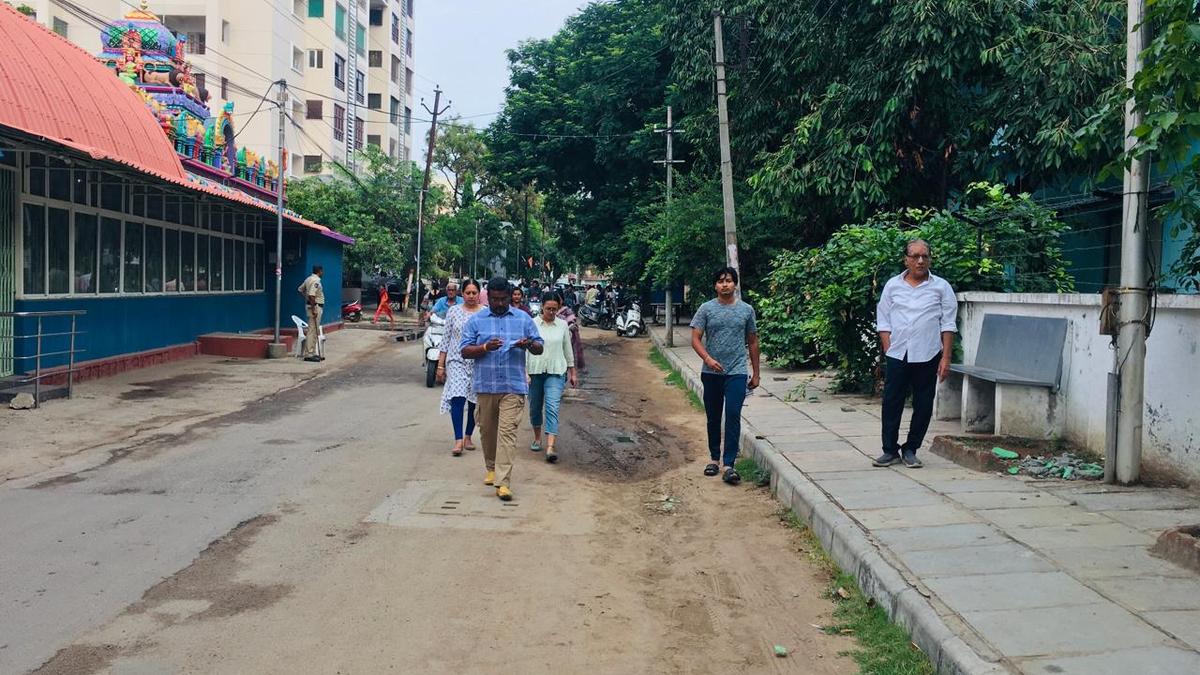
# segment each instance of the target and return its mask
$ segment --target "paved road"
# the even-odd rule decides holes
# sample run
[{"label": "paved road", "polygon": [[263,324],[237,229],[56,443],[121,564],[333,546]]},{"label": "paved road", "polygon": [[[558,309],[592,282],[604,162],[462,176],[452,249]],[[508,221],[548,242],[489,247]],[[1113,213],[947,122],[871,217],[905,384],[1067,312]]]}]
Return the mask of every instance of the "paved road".
[{"label": "paved road", "polygon": [[[481,482],[483,467],[478,453],[450,458],[446,418],[435,413],[438,391],[425,389],[415,347],[391,347],[371,359],[174,436],[155,437],[93,469],[48,480],[8,483],[0,495],[0,673],[325,672],[493,672],[500,664],[518,672],[854,672],[853,664],[837,655],[848,643],[810,628],[827,619],[828,603],[819,597],[824,581],[794,554],[794,540],[769,517],[775,506],[761,491],[728,489],[698,476],[696,414],[644,361],[645,343],[604,339],[593,340],[593,375],[568,403],[560,465],[548,466],[526,451],[518,462],[513,505],[502,505]],[[776,661],[769,653],[776,642],[808,656]],[[670,513],[658,506],[668,494],[679,506]]]}]

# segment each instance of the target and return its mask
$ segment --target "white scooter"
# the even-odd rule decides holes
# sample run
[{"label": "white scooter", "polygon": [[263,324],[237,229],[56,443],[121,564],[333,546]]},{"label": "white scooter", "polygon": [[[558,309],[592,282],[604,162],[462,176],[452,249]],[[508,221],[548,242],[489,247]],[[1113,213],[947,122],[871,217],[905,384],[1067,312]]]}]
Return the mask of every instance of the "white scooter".
[{"label": "white scooter", "polygon": [[646,329],[642,316],[640,305],[637,301],[631,301],[625,310],[617,314],[615,325],[615,330],[618,335],[632,338],[644,333]]},{"label": "white scooter", "polygon": [[426,365],[426,386],[431,389],[436,383],[436,371],[439,358],[439,354],[445,330],[445,320],[435,314],[431,314],[428,325],[424,333],[423,340]]}]

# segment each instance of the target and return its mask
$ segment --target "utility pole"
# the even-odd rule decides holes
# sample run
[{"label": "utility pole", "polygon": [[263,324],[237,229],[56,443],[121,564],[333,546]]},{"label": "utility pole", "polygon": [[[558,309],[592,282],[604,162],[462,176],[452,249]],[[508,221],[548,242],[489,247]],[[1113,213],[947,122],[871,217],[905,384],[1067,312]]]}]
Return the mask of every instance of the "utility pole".
[{"label": "utility pole", "polygon": [[286,80],[282,79],[277,82],[278,128],[278,150],[277,161],[278,171],[276,191],[277,219],[275,255],[275,275],[276,283],[274,305],[274,327],[273,336],[274,352],[282,356],[284,351],[281,342],[281,300],[284,194],[284,166],[286,117],[288,93]]},{"label": "utility pole", "polygon": [[440,108],[440,97],[442,90],[435,84],[435,96],[434,105],[432,111],[422,100],[422,105],[432,116],[430,133],[423,179],[422,188],[418,197],[418,212],[417,217],[418,233],[416,255],[415,281],[417,298],[415,305],[419,315],[420,311],[420,296],[422,288],[420,273],[422,248],[424,213],[424,204],[431,180],[431,165],[437,138],[437,125],[438,117],[451,107],[449,102],[445,108]]},{"label": "utility pole", "polygon": [[[673,125],[672,107],[667,105],[667,125],[665,129],[655,131],[666,134],[666,158],[655,162],[666,165],[666,203],[669,209],[672,200],[673,178],[673,164],[682,162],[682,160],[675,160],[673,156],[673,135],[675,131]],[[668,347],[674,347],[673,329],[675,320],[673,306],[673,270],[669,270],[664,299],[666,307],[666,343]]]},{"label": "utility pole", "polygon": [[[524,199],[524,222],[522,236],[522,244],[519,252],[523,250],[526,254],[530,252],[529,240],[529,193],[527,184]],[[528,270],[528,262],[525,257],[521,257],[519,267],[524,264]]]},{"label": "utility pole", "polygon": [[480,219],[477,217],[475,225],[474,248],[472,271],[472,278],[478,279],[478,256],[479,234]]},{"label": "utility pole", "polygon": [[733,180],[733,172],[731,154],[725,67],[724,41],[722,27],[722,13],[718,10],[714,10],[712,15],[714,24],[716,80],[716,88],[718,107],[722,190],[723,200],[725,240],[728,266],[740,271],[739,267]]},{"label": "utility pole", "polygon": [[[1124,171],[1120,289],[1119,294],[1119,326],[1116,361],[1118,388],[1116,480],[1124,485],[1136,482],[1140,476],[1143,427],[1145,358],[1148,329],[1148,307],[1146,253],[1146,229],[1148,222],[1148,158],[1144,155],[1131,161]],[[1143,64],[1141,54],[1148,41],[1148,28],[1145,23],[1145,0],[1128,0],[1126,73],[1127,86],[1131,87]],[[1138,141],[1132,132],[1143,124],[1144,116],[1131,96],[1125,106],[1125,150],[1127,155],[1137,149]]]}]

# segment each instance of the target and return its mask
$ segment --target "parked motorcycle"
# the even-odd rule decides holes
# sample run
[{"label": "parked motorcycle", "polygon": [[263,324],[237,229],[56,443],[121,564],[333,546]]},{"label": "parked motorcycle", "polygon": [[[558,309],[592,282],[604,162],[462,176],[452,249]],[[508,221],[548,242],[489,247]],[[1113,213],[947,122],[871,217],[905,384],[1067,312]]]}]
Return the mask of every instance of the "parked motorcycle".
[{"label": "parked motorcycle", "polygon": [[597,326],[605,330],[613,329],[614,323],[614,314],[610,304],[602,300],[598,299],[592,303],[581,306],[577,314],[581,326]]},{"label": "parked motorcycle", "polygon": [[356,323],[362,320],[362,306],[361,301],[352,301],[354,302],[343,303],[341,307],[341,314],[343,321],[348,321]]},{"label": "parked motorcycle", "polygon": [[445,320],[433,313],[430,317],[429,323],[424,333],[423,341],[426,365],[426,386],[431,389],[436,383],[436,371],[439,358],[439,354],[445,330]]},{"label": "parked motorcycle", "polygon": [[635,300],[630,302],[624,311],[618,314],[615,321],[615,329],[618,335],[622,335],[626,337],[635,337],[645,332],[645,325],[643,321],[640,307],[640,303]]}]

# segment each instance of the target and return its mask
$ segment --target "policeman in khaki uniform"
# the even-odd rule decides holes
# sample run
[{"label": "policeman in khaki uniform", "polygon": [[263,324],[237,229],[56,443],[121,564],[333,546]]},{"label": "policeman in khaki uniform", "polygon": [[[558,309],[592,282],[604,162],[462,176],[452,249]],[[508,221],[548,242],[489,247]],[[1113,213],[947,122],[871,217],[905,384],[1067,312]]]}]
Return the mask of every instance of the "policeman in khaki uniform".
[{"label": "policeman in khaki uniform", "polygon": [[319,329],[325,300],[322,286],[323,266],[314,264],[311,275],[298,287],[298,291],[305,300],[307,309],[306,314],[307,327],[305,336],[304,361],[319,362],[324,359],[318,355]]}]

